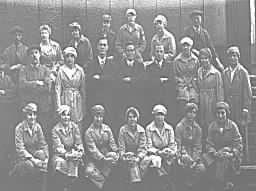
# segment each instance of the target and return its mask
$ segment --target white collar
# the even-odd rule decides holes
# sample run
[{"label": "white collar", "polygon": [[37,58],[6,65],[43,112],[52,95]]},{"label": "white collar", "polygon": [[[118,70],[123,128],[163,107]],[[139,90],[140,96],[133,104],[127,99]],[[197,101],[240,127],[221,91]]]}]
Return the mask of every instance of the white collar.
[{"label": "white collar", "polygon": [[127,65],[133,67],[134,63],[134,60],[131,60],[131,61],[127,59],[126,61]]},{"label": "white collar", "polygon": [[106,56],[105,55],[102,59],[99,55],[98,58],[98,60],[100,64],[104,64],[103,63],[105,64],[106,60]]}]

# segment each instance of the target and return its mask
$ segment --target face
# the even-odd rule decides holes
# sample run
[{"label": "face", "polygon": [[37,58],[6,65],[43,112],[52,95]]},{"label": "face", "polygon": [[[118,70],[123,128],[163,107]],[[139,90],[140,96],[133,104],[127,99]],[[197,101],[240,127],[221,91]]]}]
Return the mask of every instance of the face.
[{"label": "face", "polygon": [[66,65],[70,67],[72,67],[74,64],[75,60],[75,56],[72,54],[69,53],[64,56],[65,62]]},{"label": "face", "polygon": [[194,15],[192,19],[193,25],[198,26],[200,26],[202,22],[202,17],[199,15],[195,15],[195,17]]},{"label": "face", "polygon": [[69,122],[71,118],[70,113],[69,111],[64,111],[62,112],[60,118],[61,116],[61,123],[64,125],[68,125]]},{"label": "face", "polygon": [[207,68],[209,68],[211,64],[210,61],[209,57],[208,57],[205,55],[200,55],[199,58],[200,62],[202,66],[202,67]]},{"label": "face", "polygon": [[127,122],[129,126],[136,126],[138,119],[138,117],[134,114],[136,113],[130,112],[129,111],[127,118]]},{"label": "face", "polygon": [[156,123],[156,124],[160,124],[160,125],[164,123],[165,117],[166,116],[162,113],[157,113],[154,115],[154,119]]},{"label": "face", "polygon": [[191,46],[187,43],[183,43],[182,46],[182,52],[185,54],[190,54],[191,50]]},{"label": "face", "polygon": [[191,121],[194,121],[196,117],[197,113],[196,109],[191,109],[193,110],[188,111],[186,115],[187,119]]},{"label": "face", "polygon": [[40,35],[42,40],[49,40],[50,36],[49,32],[47,31],[49,30],[41,30]]},{"label": "face", "polygon": [[228,61],[231,67],[233,67],[237,66],[237,65],[239,62],[239,58],[237,54],[236,53],[232,53],[228,55]]},{"label": "face", "polygon": [[109,29],[111,25],[110,21],[106,20],[104,20],[102,24],[103,28],[105,29]]},{"label": "face", "polygon": [[20,32],[16,32],[15,35],[15,40],[17,41],[21,41],[23,37],[23,34]]},{"label": "face", "polygon": [[73,38],[78,39],[76,38],[80,38],[80,30],[77,28],[73,28],[71,33],[73,37]]},{"label": "face", "polygon": [[35,65],[39,64],[40,60],[40,51],[37,49],[32,49],[30,55],[31,62],[34,66]]},{"label": "face", "polygon": [[164,46],[162,45],[157,45],[155,48],[155,56],[158,61],[162,60],[164,57]]},{"label": "face", "polygon": [[101,114],[98,114],[94,115],[94,124],[98,126],[101,126],[103,122],[104,116]]},{"label": "face", "polygon": [[136,15],[128,14],[127,17],[128,23],[135,23],[136,19]]},{"label": "face", "polygon": [[163,31],[165,27],[163,22],[160,20],[159,20],[154,23],[156,31],[158,32],[162,32]]},{"label": "face", "polygon": [[97,46],[98,51],[100,55],[106,55],[108,50],[108,43],[107,39],[100,39]]},{"label": "face", "polygon": [[223,109],[218,109],[216,115],[218,121],[220,122],[224,122],[227,118],[227,114],[226,110],[222,108]]},{"label": "face", "polygon": [[34,125],[36,121],[37,115],[35,112],[29,111],[31,112],[27,112],[26,116],[28,124],[30,125]]},{"label": "face", "polygon": [[135,49],[134,45],[128,45],[126,48],[126,53],[127,59],[132,60],[136,59],[135,58]]}]

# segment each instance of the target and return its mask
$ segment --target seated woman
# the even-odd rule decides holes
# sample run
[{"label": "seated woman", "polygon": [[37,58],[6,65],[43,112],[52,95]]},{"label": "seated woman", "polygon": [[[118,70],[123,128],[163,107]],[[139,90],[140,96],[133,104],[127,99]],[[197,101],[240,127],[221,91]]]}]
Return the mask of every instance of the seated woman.
[{"label": "seated woman", "polygon": [[[84,137],[86,148],[87,153],[86,158],[87,158],[86,165],[85,174],[93,184],[89,190],[97,190],[101,189],[108,190],[109,186],[113,186],[109,184],[111,172],[112,169],[116,164],[119,158],[118,149],[111,128],[107,125],[103,123],[105,110],[102,105],[96,105],[92,107],[93,122],[86,131]],[[108,183],[106,187],[107,181]]]},{"label": "seated woman", "polygon": [[187,103],[185,106],[185,111],[186,115],[184,117],[177,125],[175,131],[175,138],[178,148],[178,170],[175,175],[176,183],[178,190],[184,190],[187,188],[191,188],[195,190],[199,189],[199,185],[202,189],[203,184],[200,180],[203,172],[205,172],[205,167],[201,160],[202,146],[201,137],[202,139],[202,131],[200,127],[196,121],[195,122],[198,110],[198,106],[194,103]]},{"label": "seated woman", "polygon": [[234,186],[232,179],[235,175],[235,171],[238,170],[241,162],[242,156],[243,145],[242,144],[242,138],[237,126],[233,121],[229,119],[230,110],[229,105],[225,102],[218,102],[216,105],[216,120],[211,123],[208,130],[208,136],[206,142],[206,148],[207,152],[204,156],[208,165],[207,173],[209,176],[210,180],[213,184],[216,190],[229,189]]},{"label": "seated woman", "polygon": [[128,181],[122,185],[127,191],[141,191],[141,183],[142,179],[141,175],[141,162],[146,155],[147,151],[146,150],[146,136],[144,128],[137,123],[139,118],[139,111],[133,107],[129,107],[125,114],[126,123],[120,129],[118,141],[119,143],[119,148],[121,161],[121,167],[123,171],[124,177],[124,181]]},{"label": "seated woman", "polygon": [[60,120],[52,130],[53,157],[53,167],[55,171],[55,185],[60,186],[62,190],[71,186],[74,178],[78,177],[78,168],[82,161],[82,157],[84,154],[84,150],[81,137],[80,135],[80,131],[77,124],[70,120],[71,118],[70,107],[66,105],[62,105],[58,108],[57,112],[60,116]]},{"label": "seated woman", "polygon": [[166,122],[165,118],[167,114],[167,109],[162,105],[155,105],[152,112],[154,116],[154,120],[146,127],[147,147],[148,155],[148,161],[150,161],[150,167],[152,167],[150,171],[146,172],[145,177],[145,184],[148,190],[162,190],[166,188],[166,186],[172,186],[170,180],[170,175],[172,167],[175,163],[175,158],[177,150],[177,146],[175,142],[174,133],[173,127]]},{"label": "seated woman", "polygon": [[[49,156],[48,150],[48,146],[45,139],[41,125],[37,121],[37,113],[38,111],[36,103],[29,103],[21,110],[26,114],[26,118],[20,123],[16,126],[15,131],[15,141],[17,156],[17,162],[13,171],[9,172],[12,174],[20,176],[18,177],[23,177],[26,181],[25,186],[32,186],[36,179],[34,178],[40,177],[43,182],[42,189],[46,189],[45,186],[47,167]],[[40,176],[34,176],[38,174]]]}]

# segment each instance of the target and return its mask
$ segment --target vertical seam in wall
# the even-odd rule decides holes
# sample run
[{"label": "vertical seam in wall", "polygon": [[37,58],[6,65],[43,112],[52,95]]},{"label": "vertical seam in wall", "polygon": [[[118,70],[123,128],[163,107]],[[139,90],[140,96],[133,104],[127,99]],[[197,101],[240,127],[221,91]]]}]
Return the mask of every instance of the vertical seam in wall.
[{"label": "vertical seam in wall", "polygon": [[155,2],[155,17],[158,13],[158,0],[155,0],[156,4]]},{"label": "vertical seam in wall", "polygon": [[179,20],[178,18],[179,22],[179,34],[183,33],[182,32],[182,26],[181,28],[182,24],[182,0],[179,0]]},{"label": "vertical seam in wall", "polygon": [[85,0],[85,11],[84,9],[85,13],[85,21],[84,26],[85,30],[87,27],[86,24],[87,26],[88,16],[88,9],[87,11],[88,6],[88,2],[89,1]]},{"label": "vertical seam in wall", "polygon": [[109,14],[112,15],[112,2],[113,1],[109,0]]},{"label": "vertical seam in wall", "polygon": [[41,12],[41,7],[40,9],[41,4],[41,0],[37,0],[37,4],[38,14],[38,29],[40,27],[41,23],[41,14],[40,16]]},{"label": "vertical seam in wall", "polygon": [[64,2],[63,1],[65,0],[61,0],[61,32],[62,30],[61,35],[62,45],[64,42]]},{"label": "vertical seam in wall", "polygon": [[206,17],[205,18],[206,15],[205,10],[206,12],[205,5],[205,0],[203,0],[203,24],[202,22],[203,26],[204,27],[205,27]]}]

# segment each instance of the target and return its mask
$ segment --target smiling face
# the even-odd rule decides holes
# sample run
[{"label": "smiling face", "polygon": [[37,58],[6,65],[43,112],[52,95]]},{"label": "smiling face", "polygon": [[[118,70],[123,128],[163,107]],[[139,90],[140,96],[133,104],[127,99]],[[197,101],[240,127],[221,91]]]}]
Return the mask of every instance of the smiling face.
[{"label": "smiling face", "polygon": [[156,45],[155,48],[155,56],[156,60],[160,61],[164,59],[164,46],[162,45]]},{"label": "smiling face", "polygon": [[30,111],[26,113],[26,119],[29,125],[31,126],[35,124],[36,122],[37,116],[36,112]]},{"label": "smiling face", "polygon": [[128,126],[133,127],[135,127],[137,124],[138,119],[137,115],[133,112],[129,112],[127,118],[127,122]]},{"label": "smiling face", "polygon": [[103,114],[98,113],[94,115],[93,122],[95,125],[99,127],[100,126],[103,124],[104,116]]},{"label": "smiling face", "polygon": [[182,53],[186,55],[190,55],[191,51],[191,45],[187,43],[184,43],[181,45],[182,49]]},{"label": "smiling face", "polygon": [[194,121],[197,115],[197,110],[194,108],[192,109],[188,111],[187,110],[186,116],[189,121]]},{"label": "smiling face", "polygon": [[165,115],[162,113],[159,112],[154,115],[154,120],[157,126],[162,126],[164,123],[165,119]]},{"label": "smiling face", "polygon": [[136,20],[136,15],[130,14],[127,15],[127,20],[129,24],[134,24]]},{"label": "smiling face", "polygon": [[203,68],[207,69],[211,66],[210,59],[210,58],[205,55],[200,55],[199,58],[201,64]]},{"label": "smiling face", "polygon": [[22,41],[23,35],[21,32],[15,32],[15,41],[19,42]]},{"label": "smiling face", "polygon": [[128,45],[126,47],[126,55],[128,60],[134,60],[135,58],[135,46],[132,44]]},{"label": "smiling face", "polygon": [[60,118],[61,116],[61,123],[65,126],[67,126],[69,123],[71,118],[71,114],[70,111],[64,111],[62,112]]}]

